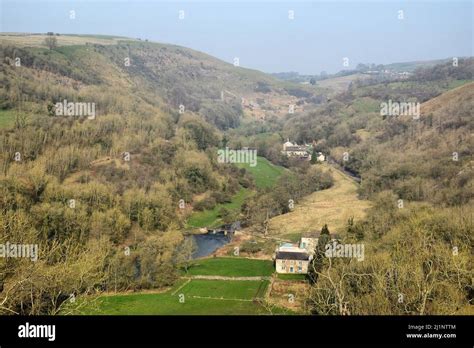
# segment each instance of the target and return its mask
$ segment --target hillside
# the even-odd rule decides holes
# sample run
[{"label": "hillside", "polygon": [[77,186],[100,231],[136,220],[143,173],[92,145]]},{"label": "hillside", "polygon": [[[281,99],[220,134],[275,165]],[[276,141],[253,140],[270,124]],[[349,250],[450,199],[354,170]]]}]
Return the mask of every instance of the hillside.
[{"label": "hillside", "polygon": [[[219,128],[224,129],[237,126],[243,114],[259,119],[275,114],[280,116],[288,114],[289,105],[299,105],[296,110],[304,111],[304,100],[312,97],[317,91],[294,84],[281,82],[266,74],[227,63],[200,52],[182,47],[116,37],[63,35],[56,36],[57,48],[49,51],[44,44],[45,35],[4,35],[0,36],[2,48],[2,61],[18,57],[22,58],[23,69],[20,81],[33,79],[34,85],[39,85],[41,80],[48,79],[52,82],[61,82],[73,97],[92,98],[94,87],[107,86],[123,96],[131,94],[139,96],[148,103],[155,104],[161,100],[176,110],[183,104],[184,110],[197,113]],[[9,80],[19,80],[19,76],[15,77],[14,70],[4,66]],[[30,94],[33,99],[37,94],[24,87],[22,93]],[[7,91],[2,93],[12,93],[7,83]]]},{"label": "hillside", "polygon": [[363,80],[369,78],[369,76],[364,74],[356,73],[351,75],[334,77],[322,80],[317,82],[317,85],[323,88],[327,88],[333,92],[332,94],[338,94],[347,91],[351,83],[359,80]]},{"label": "hillside", "polygon": [[291,212],[281,215],[275,217],[270,220],[270,228],[273,236],[292,239],[298,238],[304,233],[320,231],[318,230],[326,223],[333,234],[344,230],[349,219],[352,218],[357,221],[361,221],[365,216],[366,211],[370,206],[370,202],[358,199],[357,194],[358,184],[340,171],[327,165],[324,165],[324,170],[329,171],[334,179],[334,185],[327,189],[310,194],[300,201]]}]

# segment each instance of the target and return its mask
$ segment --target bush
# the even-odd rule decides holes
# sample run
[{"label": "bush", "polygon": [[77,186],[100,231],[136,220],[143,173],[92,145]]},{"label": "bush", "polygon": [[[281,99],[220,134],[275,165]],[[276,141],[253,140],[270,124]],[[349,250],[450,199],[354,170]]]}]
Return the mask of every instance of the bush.
[{"label": "bush", "polygon": [[195,210],[201,211],[213,209],[216,205],[216,201],[213,197],[209,197],[209,198],[196,202],[193,206]]}]

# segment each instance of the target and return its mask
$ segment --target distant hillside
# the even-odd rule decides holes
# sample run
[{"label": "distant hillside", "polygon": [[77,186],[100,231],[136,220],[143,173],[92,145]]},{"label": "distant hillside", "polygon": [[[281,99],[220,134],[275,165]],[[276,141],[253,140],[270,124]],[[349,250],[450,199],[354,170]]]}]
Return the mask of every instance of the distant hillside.
[{"label": "distant hillside", "polygon": [[[198,113],[209,122],[222,129],[237,127],[243,114],[258,118],[264,118],[270,115],[284,115],[288,113],[290,105],[294,105],[298,111],[303,111],[306,99],[312,98],[318,93],[317,89],[279,81],[266,74],[227,63],[203,53],[183,47],[149,42],[137,39],[129,39],[97,35],[80,36],[74,35],[65,35],[53,36],[57,41],[57,47],[49,51],[43,42],[48,35],[21,35],[5,34],[0,36],[0,42],[2,46],[3,62],[14,57],[22,57],[22,66],[30,70],[24,72],[23,78],[34,70],[54,80],[61,80],[64,85],[72,86],[71,93],[92,89],[96,86],[109,86],[113,89],[121,89],[120,94],[133,90],[135,95],[140,95],[152,104],[161,101],[177,111],[181,105],[188,111]],[[11,106],[5,104],[0,107],[7,109]],[[9,72],[13,74],[15,70],[8,68]],[[34,92],[32,98],[38,99]]]},{"label": "distant hillside", "polygon": [[445,63],[449,61],[452,61],[452,58],[446,58],[448,59],[431,60],[421,61],[405,62],[393,63],[384,65],[385,68],[396,72],[412,72],[419,68],[433,67],[434,65]]},{"label": "distant hillside", "polygon": [[368,79],[370,76],[363,74],[359,73],[355,73],[350,75],[345,76],[335,77],[318,81],[318,86],[332,90],[335,93],[340,93],[346,91],[349,87],[351,83],[360,80]]},{"label": "distant hillside", "polygon": [[[285,123],[282,136],[294,139],[300,143],[316,141],[319,150],[330,154],[332,158],[346,168],[362,177],[361,193],[368,198],[382,190],[392,190],[402,199],[431,202],[445,205],[464,204],[473,198],[471,174],[468,169],[471,162],[472,150],[470,135],[474,127],[472,113],[474,106],[472,74],[474,59],[459,59],[459,65],[455,68],[449,62],[417,70],[414,75],[406,79],[380,82],[373,79],[356,81],[346,93],[336,96],[328,103],[309,113],[294,116]],[[421,114],[418,121],[411,116],[381,116],[381,103],[390,101],[397,102],[408,102],[421,103]],[[347,160],[343,160],[343,153],[348,153]],[[457,159],[453,160],[453,153],[457,153]]]}]

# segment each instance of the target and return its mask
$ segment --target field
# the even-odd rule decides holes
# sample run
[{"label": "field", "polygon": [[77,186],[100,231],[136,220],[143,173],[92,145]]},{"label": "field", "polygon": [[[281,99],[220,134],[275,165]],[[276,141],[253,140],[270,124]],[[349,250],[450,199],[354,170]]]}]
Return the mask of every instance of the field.
[{"label": "field", "polygon": [[324,224],[328,224],[330,232],[335,232],[344,227],[350,217],[354,217],[355,220],[360,220],[365,214],[365,210],[370,207],[369,201],[359,200],[357,196],[357,183],[338,170],[324,163],[323,168],[331,171],[334,179],[334,184],[331,188],[313,193],[305,197],[297,204],[292,212],[275,217],[270,220],[270,233],[273,235],[295,237],[297,233],[308,232],[316,230],[319,231]]},{"label": "field", "polygon": [[[257,300],[263,300],[270,281],[263,279],[250,279],[244,280],[232,279],[231,277],[259,277],[270,276],[273,272],[273,265],[271,261],[255,260],[240,258],[210,258],[197,261],[187,274],[171,288],[162,293],[152,293],[146,292],[129,294],[105,295],[98,297],[88,297],[79,299],[77,309],[72,312],[70,305],[65,307],[61,314],[75,314],[98,315],[102,314],[115,315],[243,315],[270,314]],[[283,308],[273,308],[272,313],[287,313]],[[196,275],[210,278],[208,279],[195,279]],[[224,279],[210,279],[214,276],[230,278]]]},{"label": "field", "polygon": [[270,276],[274,270],[272,261],[266,260],[257,260],[234,257],[227,258],[213,258],[201,259],[194,262],[188,270],[188,275],[212,275],[232,277],[243,277],[266,276]]},{"label": "field", "polygon": [[180,287],[174,288],[164,293],[144,293],[103,296],[92,301],[80,314],[93,315],[105,314],[110,315],[241,315],[264,314],[268,312],[253,299],[257,297],[262,297],[269,281],[239,281],[217,280],[191,280]]},{"label": "field", "polygon": [[317,82],[317,86],[330,89],[334,91],[334,93],[340,93],[346,91],[351,83],[352,82],[358,79],[364,79],[368,78],[368,75],[358,73],[350,75],[346,76],[342,76],[323,80]]},{"label": "field", "polygon": [[242,188],[232,197],[232,202],[228,203],[220,204],[216,205],[213,209],[201,211],[197,211],[192,214],[187,223],[188,227],[194,228],[209,227],[216,227],[223,224],[222,220],[219,217],[219,212],[223,207],[231,211],[239,211],[244,201],[251,193],[249,190]]},{"label": "field", "polygon": [[[253,193],[249,190],[241,188],[241,190],[234,195],[231,203],[218,204],[213,209],[194,212],[189,219],[187,224],[189,228],[216,227],[223,224],[222,220],[218,217],[220,209],[225,208],[231,211],[239,212],[244,200]],[[237,164],[238,167],[245,168],[250,172],[254,179],[258,188],[263,188],[272,187],[278,178],[283,172],[285,168],[273,165],[273,164],[263,157],[257,157],[257,164],[254,168],[247,164]]]},{"label": "field", "polygon": [[[116,44],[120,40],[134,40],[132,39],[103,35],[60,35],[56,37],[58,46],[77,45],[83,45],[87,43],[105,45]],[[46,47],[44,41],[47,35],[41,34],[17,34],[13,33],[9,34],[3,32],[0,36],[0,44],[12,44],[33,47]]]},{"label": "field", "polygon": [[275,183],[279,176],[284,172],[285,168],[278,166],[273,164],[265,158],[258,156],[257,159],[257,166],[252,167],[248,164],[237,164],[237,167],[244,168],[250,172],[254,179],[258,188],[265,188],[272,187]]}]

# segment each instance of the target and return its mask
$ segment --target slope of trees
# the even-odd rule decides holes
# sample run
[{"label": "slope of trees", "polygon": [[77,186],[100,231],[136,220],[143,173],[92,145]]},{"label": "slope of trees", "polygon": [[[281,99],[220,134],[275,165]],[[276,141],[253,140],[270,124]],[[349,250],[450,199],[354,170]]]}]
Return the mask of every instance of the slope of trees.
[{"label": "slope of trees", "polygon": [[[58,47],[52,50],[5,48],[1,61],[2,81],[2,107],[14,110],[26,122],[17,122],[14,128],[0,129],[0,243],[38,245],[38,258],[36,262],[26,258],[0,258],[0,314],[56,314],[63,304],[81,294],[89,294],[99,291],[115,291],[170,286],[178,277],[177,271],[184,240],[181,232],[195,196],[206,193],[216,196],[228,196],[238,191],[245,174],[231,166],[221,166],[216,163],[217,148],[221,143],[221,136],[215,126],[205,120],[217,122],[209,112],[209,118],[200,116],[187,109],[181,114],[163,102],[166,98],[149,89],[150,84],[136,85],[114,64],[122,59],[119,54],[112,60],[103,54],[104,47]],[[90,102],[96,104],[97,116],[91,120],[86,116],[55,116],[54,104],[65,99],[69,102]],[[21,66],[11,64],[13,57],[21,57]],[[236,110],[232,122],[237,122],[239,114]]]},{"label": "slope of trees", "polygon": [[[322,257],[314,269],[317,279],[308,298],[308,305],[314,314],[325,315],[391,315],[468,314],[474,301],[472,278],[473,273],[471,247],[473,242],[472,223],[469,213],[469,208],[434,208],[419,203],[400,209],[392,204],[393,200],[389,199],[388,204],[391,208],[387,211],[387,204],[378,206],[370,212],[367,221],[356,224],[355,229],[363,231],[365,235],[362,240],[357,240],[352,233],[347,233],[343,243],[365,243],[365,261],[360,262],[353,258],[332,258]],[[385,200],[390,197],[378,197]]]}]

